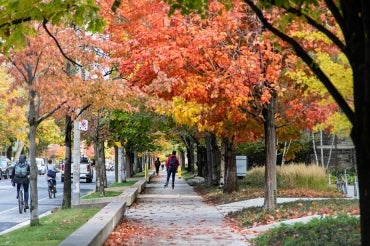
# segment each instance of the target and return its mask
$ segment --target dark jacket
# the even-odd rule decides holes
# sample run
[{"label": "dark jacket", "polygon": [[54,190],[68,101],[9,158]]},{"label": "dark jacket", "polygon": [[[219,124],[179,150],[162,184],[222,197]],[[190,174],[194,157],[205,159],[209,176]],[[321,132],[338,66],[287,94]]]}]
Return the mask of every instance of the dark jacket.
[{"label": "dark jacket", "polygon": [[30,173],[30,167],[29,163],[25,160],[21,160],[25,162],[26,162],[27,166],[28,164],[27,171],[27,176],[25,177],[19,177],[15,176],[15,170],[16,166],[20,164],[21,162],[18,161],[15,165],[12,170],[12,174],[13,180],[12,182],[22,184],[27,184],[29,183],[29,179],[28,176]]}]

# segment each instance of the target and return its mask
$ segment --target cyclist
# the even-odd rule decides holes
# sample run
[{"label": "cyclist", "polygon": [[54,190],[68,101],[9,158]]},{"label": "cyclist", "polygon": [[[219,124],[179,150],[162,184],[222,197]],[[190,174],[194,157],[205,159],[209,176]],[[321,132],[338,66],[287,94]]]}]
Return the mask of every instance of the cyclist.
[{"label": "cyclist", "polygon": [[54,164],[53,164],[51,159],[49,159],[47,165],[46,164],[45,169],[47,185],[50,179],[52,180],[55,188],[55,193],[56,191],[56,176],[55,176],[57,172],[59,172],[56,168]]},{"label": "cyclist", "polygon": [[16,198],[18,199],[18,196],[21,185],[23,185],[24,193],[24,199],[25,205],[24,210],[29,209],[28,203],[29,193],[29,178],[28,176],[30,172],[30,166],[24,154],[20,154],[19,160],[15,165],[12,171],[12,184],[14,188],[16,182],[17,186],[17,194]]}]

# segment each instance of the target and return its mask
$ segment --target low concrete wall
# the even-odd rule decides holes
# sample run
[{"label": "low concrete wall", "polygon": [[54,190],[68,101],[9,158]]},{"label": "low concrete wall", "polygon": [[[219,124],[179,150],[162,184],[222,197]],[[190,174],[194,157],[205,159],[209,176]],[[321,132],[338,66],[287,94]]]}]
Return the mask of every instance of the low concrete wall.
[{"label": "low concrete wall", "polygon": [[132,186],[134,187],[138,187],[138,193],[141,193],[144,189],[147,182],[146,180],[139,180]]},{"label": "low concrete wall", "polygon": [[78,207],[82,205],[101,204],[100,203],[106,204],[112,202],[121,202],[121,203],[125,202],[127,206],[130,206],[135,200],[139,192],[139,188],[138,186],[134,186],[132,187],[128,187],[123,190],[122,194],[121,194],[117,196],[88,199],[80,199],[80,204]]},{"label": "low concrete wall", "polygon": [[59,245],[62,246],[69,246],[74,245],[83,246],[87,245],[92,246],[103,245],[111,233],[120,222],[124,215],[126,207],[126,203],[118,202],[112,202],[107,205],[101,210],[92,218],[86,223],[73,233]]},{"label": "low concrete wall", "polygon": [[[143,180],[138,180],[133,186],[121,188],[123,192],[119,196],[89,199],[80,199],[80,205],[74,206],[72,207],[102,207],[102,210],[76,231],[63,241],[60,245],[65,246],[75,245],[82,246],[99,246],[104,244],[107,239],[123,217],[125,212],[126,206],[130,206],[136,199],[139,193],[143,191],[147,182],[144,178]],[[148,177],[150,181],[154,173]]]},{"label": "low concrete wall", "polygon": [[127,206],[131,206],[131,205],[136,199],[139,193],[139,187],[131,187],[127,189],[122,193],[122,194],[117,197],[120,199],[124,199],[125,203],[126,201]]}]

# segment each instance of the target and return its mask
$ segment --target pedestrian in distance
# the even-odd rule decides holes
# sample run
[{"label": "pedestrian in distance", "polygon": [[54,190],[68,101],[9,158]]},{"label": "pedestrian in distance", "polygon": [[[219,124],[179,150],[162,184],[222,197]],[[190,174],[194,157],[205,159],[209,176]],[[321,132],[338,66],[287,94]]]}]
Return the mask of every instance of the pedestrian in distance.
[{"label": "pedestrian in distance", "polygon": [[158,159],[160,158],[157,158],[154,163],[155,165],[155,169],[157,177],[159,174],[159,168],[161,164],[160,160]]},{"label": "pedestrian in distance", "polygon": [[12,171],[12,182],[13,188],[17,183],[17,193],[16,197],[18,200],[18,197],[21,185],[23,186],[24,194],[24,199],[25,205],[24,210],[26,213],[26,209],[29,209],[28,203],[29,197],[29,185],[30,179],[29,181],[30,167],[29,163],[27,160],[26,156],[23,154],[21,154],[18,161],[15,165]]},{"label": "pedestrian in distance", "polygon": [[172,189],[174,189],[175,176],[178,168],[180,164],[178,159],[176,156],[176,151],[174,151],[173,150],[172,155],[169,156],[166,162],[167,175],[166,182],[164,186],[166,188],[168,185],[170,177],[172,176]]}]

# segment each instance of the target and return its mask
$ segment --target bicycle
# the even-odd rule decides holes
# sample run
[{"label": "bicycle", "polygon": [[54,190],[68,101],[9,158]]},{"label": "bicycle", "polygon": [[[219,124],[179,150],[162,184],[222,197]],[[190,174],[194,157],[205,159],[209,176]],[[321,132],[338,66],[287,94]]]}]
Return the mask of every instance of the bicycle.
[{"label": "bicycle", "polygon": [[23,183],[22,185],[21,183],[20,188],[18,195],[18,202],[19,212],[21,215],[23,211],[26,212],[24,200],[24,192]]},{"label": "bicycle", "polygon": [[56,195],[55,195],[56,193],[56,186],[54,184],[54,180],[56,179],[51,178],[49,179],[48,180],[48,190],[49,198],[51,199],[53,196],[55,199]]}]

